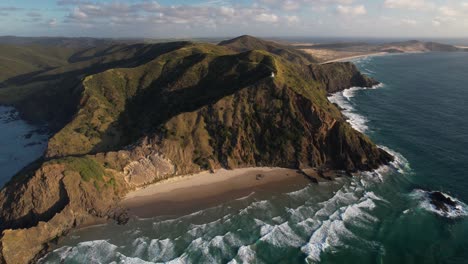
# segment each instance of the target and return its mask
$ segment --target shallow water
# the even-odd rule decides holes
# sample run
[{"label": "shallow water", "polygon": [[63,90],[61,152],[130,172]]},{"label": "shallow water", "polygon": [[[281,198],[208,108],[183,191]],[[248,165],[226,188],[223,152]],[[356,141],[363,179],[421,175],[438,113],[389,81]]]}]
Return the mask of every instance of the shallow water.
[{"label": "shallow water", "polygon": [[[124,226],[109,225],[90,228],[74,232],[61,242],[57,249],[43,259],[41,263],[156,263],[160,262],[179,263],[415,263],[468,263],[468,222],[467,218],[468,182],[465,176],[468,169],[468,75],[468,53],[432,53],[425,54],[396,55],[361,59],[356,62],[360,69],[384,83],[375,89],[352,89],[333,95],[331,99],[342,107],[354,127],[364,132],[395,156],[395,163],[371,173],[363,173],[353,178],[342,178],[334,182],[312,185],[298,191],[280,194],[258,193],[183,217],[163,217],[133,221]],[[459,200],[462,210],[450,215],[438,214],[428,200],[426,191],[440,190]]]},{"label": "shallow water", "polygon": [[45,149],[47,137],[44,128],[39,128],[28,124],[19,118],[18,113],[11,107],[0,106],[0,181],[0,188],[15,174],[24,167],[41,156]]}]

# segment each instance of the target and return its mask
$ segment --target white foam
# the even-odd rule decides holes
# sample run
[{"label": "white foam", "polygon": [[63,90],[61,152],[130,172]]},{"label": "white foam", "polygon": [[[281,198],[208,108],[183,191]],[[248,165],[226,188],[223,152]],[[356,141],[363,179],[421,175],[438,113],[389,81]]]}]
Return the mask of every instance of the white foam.
[{"label": "white foam", "polygon": [[260,240],[268,243],[276,247],[284,248],[285,247],[300,247],[305,241],[298,236],[291,228],[287,222],[283,223],[284,224],[274,226],[272,229],[260,238]]},{"label": "white foam", "polygon": [[[389,164],[393,167],[392,168],[397,170],[400,174],[404,174],[410,172],[411,168],[409,163],[407,159],[401,154],[385,146],[379,145],[378,147],[384,150],[391,155],[395,159]],[[384,168],[380,169],[383,170],[383,169]]]},{"label": "white foam", "polygon": [[363,133],[368,130],[367,122],[368,122],[367,118],[362,115],[358,114],[352,104],[351,100],[355,95],[357,91],[362,90],[373,89],[377,89],[384,86],[383,82],[378,84],[368,88],[360,87],[352,87],[336,93],[332,94],[328,97],[329,101],[338,105],[341,109],[341,111],[346,118],[348,123],[355,129]]},{"label": "white foam", "polygon": [[252,246],[242,246],[238,249],[237,256],[227,264],[234,264],[241,263],[245,264],[256,263],[258,262],[257,259],[255,251],[250,247]]},{"label": "white foam", "polygon": [[59,258],[58,260],[54,260],[50,261],[43,259],[39,261],[42,263],[61,263],[65,262],[80,263],[136,263],[140,264],[147,263],[151,263],[137,258],[128,257],[122,254],[117,251],[118,247],[112,244],[105,240],[97,240],[93,241],[88,241],[79,243],[76,247],[64,247],[57,249],[53,251]]},{"label": "white foam", "polygon": [[164,240],[156,239],[152,239],[147,249],[148,253],[148,259],[149,259],[153,262],[157,262],[168,261],[174,258],[175,258],[175,246],[173,242],[169,239],[162,239]]},{"label": "white foam", "polygon": [[342,245],[341,237],[355,238],[355,235],[345,227],[343,221],[339,220],[328,220],[323,222],[321,226],[314,232],[310,238],[309,242],[301,248],[304,253],[308,255],[307,260],[309,262],[317,262],[321,260],[320,256],[322,252],[332,247],[336,247]]},{"label": "white foam", "polygon": [[352,127],[361,132],[365,132],[368,128],[366,124],[368,120],[363,116],[355,112],[355,110],[350,101],[350,98],[354,97],[354,93],[358,88],[353,87],[344,91],[335,93],[328,97],[329,101],[336,104],[340,107],[343,114],[347,119],[347,121]]}]

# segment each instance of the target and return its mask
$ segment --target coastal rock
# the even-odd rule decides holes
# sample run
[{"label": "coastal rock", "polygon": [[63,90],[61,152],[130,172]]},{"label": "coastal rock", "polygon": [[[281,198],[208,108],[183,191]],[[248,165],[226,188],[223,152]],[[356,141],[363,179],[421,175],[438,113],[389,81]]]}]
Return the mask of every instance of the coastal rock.
[{"label": "coastal rock", "polygon": [[334,63],[320,64],[316,64],[310,65],[310,68],[313,78],[323,84],[328,93],[334,93],[352,87],[366,87],[368,88],[380,84],[377,81],[367,76],[362,74],[353,63],[349,62],[332,62]]},{"label": "coastal rock", "polygon": [[106,185],[105,178],[101,181],[93,180],[84,180],[82,174],[72,169],[76,168],[74,164],[66,163],[51,162],[42,164],[39,168],[33,169],[31,173],[22,177],[16,176],[0,193],[0,228],[2,235],[0,242],[1,246],[0,254],[6,263],[29,263],[45,252],[49,244],[75,227],[118,216],[115,212],[115,205],[119,198],[122,184],[116,182],[111,186]]},{"label": "coastal rock", "polygon": [[165,159],[156,153],[145,157],[143,157],[137,161],[134,161],[128,164],[124,169],[125,180],[130,184],[134,186],[140,186],[151,183],[155,181],[164,179],[171,175],[175,174],[175,167],[170,160]]},{"label": "coastal rock", "polygon": [[437,210],[443,213],[443,214],[447,214],[451,212],[452,211],[461,211],[461,206],[454,200],[450,198],[452,197],[447,196],[441,192],[436,191],[434,192],[430,192],[429,194],[430,202],[435,208]]}]

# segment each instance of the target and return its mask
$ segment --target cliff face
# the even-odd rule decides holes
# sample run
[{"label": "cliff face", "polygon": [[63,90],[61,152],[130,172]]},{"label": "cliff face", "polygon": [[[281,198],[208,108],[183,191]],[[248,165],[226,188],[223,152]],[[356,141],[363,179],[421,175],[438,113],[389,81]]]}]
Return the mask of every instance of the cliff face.
[{"label": "cliff face", "polygon": [[337,62],[339,63],[317,64],[309,65],[313,78],[321,83],[329,93],[333,93],[352,87],[371,87],[380,83],[373,79],[360,73],[356,66],[350,62]]},{"label": "cliff face", "polygon": [[43,163],[37,168],[24,175],[18,176],[11,181],[0,193],[0,204],[2,209],[0,213],[0,230],[2,230],[1,247],[2,251],[0,255],[5,263],[27,263],[34,260],[47,250],[49,242],[63,235],[72,228],[95,222],[100,219],[114,218],[119,219],[121,213],[115,205],[123,190],[124,181],[119,178],[115,178],[92,159],[85,157],[80,158],[67,158]]},{"label": "cliff face", "polygon": [[[392,159],[389,155],[375,146],[367,137],[351,128],[337,108],[327,100],[327,93],[355,86],[374,86],[374,81],[360,74],[352,64],[346,63],[311,65],[293,63],[286,58],[264,51],[250,51],[235,53],[223,47],[205,44],[190,44],[173,50],[159,53],[153,59],[132,68],[115,68],[86,76],[74,89],[78,92],[77,111],[65,126],[50,139],[45,161],[38,162],[15,177],[0,193],[0,228],[3,232],[0,242],[0,260],[9,263],[27,263],[43,253],[54,239],[63,235],[73,228],[96,220],[115,219],[124,222],[125,216],[116,205],[120,198],[131,189],[174,176],[210,169],[255,166],[278,166],[292,168],[317,167],[350,171],[374,169]],[[17,252],[28,252],[18,257]]]}]

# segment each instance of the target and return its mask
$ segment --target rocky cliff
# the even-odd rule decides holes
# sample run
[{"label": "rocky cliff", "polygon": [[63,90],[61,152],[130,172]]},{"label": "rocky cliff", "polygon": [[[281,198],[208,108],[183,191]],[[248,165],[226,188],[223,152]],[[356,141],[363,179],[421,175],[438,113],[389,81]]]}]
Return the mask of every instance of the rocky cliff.
[{"label": "rocky cliff", "polygon": [[346,63],[311,65],[290,60],[286,57],[263,50],[251,50],[237,53],[226,47],[206,44],[185,43],[176,48],[155,52],[153,57],[134,67],[108,69],[87,75],[71,88],[76,94],[74,113],[63,126],[50,139],[45,157],[22,171],[0,191],[0,228],[2,235],[0,242],[0,262],[13,263],[28,263],[47,251],[48,245],[73,228],[108,219],[125,220],[125,213],[118,208],[117,203],[122,196],[131,189],[171,177],[210,169],[255,166],[278,166],[290,168],[305,168],[316,167],[348,171],[371,170],[391,160],[391,156],[377,147],[365,136],[352,128],[334,105],[327,100],[328,93],[358,85],[363,86],[375,85],[374,81],[360,74],[352,64]]},{"label": "rocky cliff", "polygon": [[316,64],[309,65],[310,70],[314,79],[321,83],[329,93],[334,93],[346,89],[350,87],[371,87],[379,84],[377,81],[362,74],[359,71],[355,65],[349,62],[342,62],[340,63]]}]

